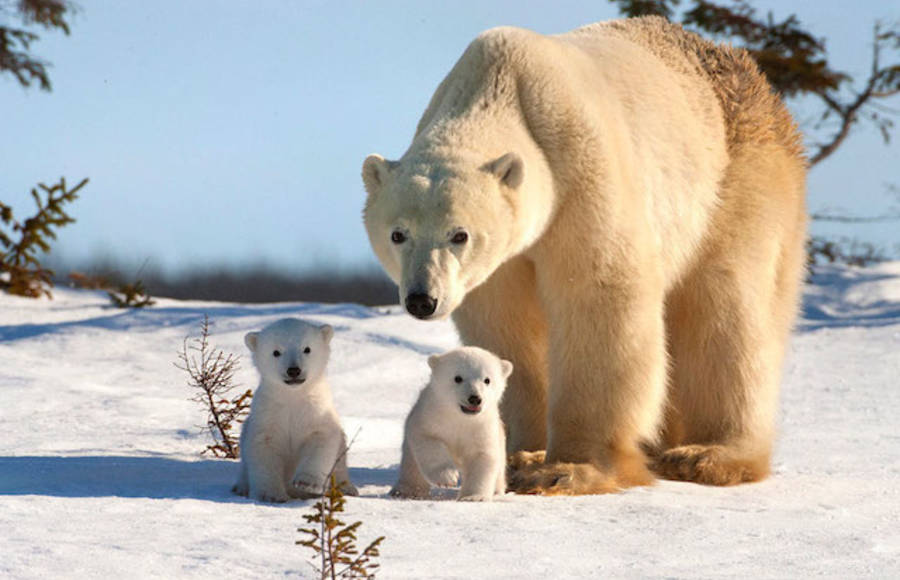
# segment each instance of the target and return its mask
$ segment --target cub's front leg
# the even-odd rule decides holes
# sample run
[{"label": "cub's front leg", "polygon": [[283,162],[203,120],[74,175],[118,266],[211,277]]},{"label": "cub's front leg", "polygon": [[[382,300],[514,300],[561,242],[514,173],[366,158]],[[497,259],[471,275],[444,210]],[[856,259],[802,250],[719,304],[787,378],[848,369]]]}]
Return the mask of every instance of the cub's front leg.
[{"label": "cub's front leg", "polygon": [[457,484],[459,475],[445,444],[439,439],[422,434],[412,439],[411,444],[414,457],[425,478],[434,486],[443,487],[452,487]]},{"label": "cub's front leg", "polygon": [[328,475],[339,468],[339,456],[344,453],[343,444],[343,432],[332,427],[314,432],[305,440],[300,449],[300,461],[293,477],[291,494],[296,497],[305,498],[318,497],[323,494],[329,484]]},{"label": "cub's front leg", "polygon": [[[243,495],[243,491],[250,497],[260,501],[281,503],[287,501],[290,497],[287,490],[284,474],[285,468],[284,459],[286,452],[281,443],[278,433],[252,430],[246,438],[246,443],[242,448],[242,473],[234,491]],[[241,484],[246,484],[245,489]]]},{"label": "cub's front leg", "polygon": [[450,487],[456,485],[458,478],[458,473],[453,464],[445,445],[439,440],[420,432],[409,432],[404,439],[400,471],[400,477],[390,493],[391,497],[410,498],[427,498],[430,494],[431,486]]},{"label": "cub's front leg", "polygon": [[[466,459],[462,467],[463,473],[462,484],[458,499],[462,501],[490,501],[500,488],[500,478],[505,470],[504,458],[491,453],[480,453]],[[505,489],[505,480],[503,485]]]}]

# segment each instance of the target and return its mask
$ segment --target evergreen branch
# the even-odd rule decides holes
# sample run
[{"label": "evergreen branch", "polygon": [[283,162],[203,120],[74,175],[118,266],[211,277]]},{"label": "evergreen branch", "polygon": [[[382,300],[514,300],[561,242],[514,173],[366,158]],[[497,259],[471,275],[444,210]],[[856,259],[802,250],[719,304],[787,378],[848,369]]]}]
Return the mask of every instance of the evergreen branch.
[{"label": "evergreen branch", "polygon": [[[52,278],[53,272],[41,266],[39,259],[39,252],[50,252],[50,241],[57,238],[55,230],[76,221],[65,212],[64,204],[74,202],[78,197],[78,192],[89,182],[86,178],[69,190],[64,177],[58,183],[49,187],[41,183],[30,192],[36,206],[36,213],[22,222],[14,219],[12,207],[0,203],[0,218],[5,226],[9,228],[9,232],[0,232],[0,242],[5,250],[0,256],[0,273],[7,275],[0,279],[0,288],[11,294],[30,297],[51,296]],[[18,241],[13,240],[18,233]]]},{"label": "evergreen branch", "polygon": [[312,507],[313,513],[303,515],[304,521],[317,526],[296,529],[307,538],[298,540],[294,543],[310,548],[318,558],[319,565],[313,567],[321,580],[368,578],[375,578],[375,571],[381,566],[372,560],[380,556],[379,547],[384,540],[384,536],[378,537],[360,552],[356,544],[358,538],[357,532],[363,522],[357,521],[348,525],[336,516],[345,510],[346,499],[335,476],[336,468],[358,435],[358,431],[334,462],[326,479],[327,487],[323,488],[318,500]]}]

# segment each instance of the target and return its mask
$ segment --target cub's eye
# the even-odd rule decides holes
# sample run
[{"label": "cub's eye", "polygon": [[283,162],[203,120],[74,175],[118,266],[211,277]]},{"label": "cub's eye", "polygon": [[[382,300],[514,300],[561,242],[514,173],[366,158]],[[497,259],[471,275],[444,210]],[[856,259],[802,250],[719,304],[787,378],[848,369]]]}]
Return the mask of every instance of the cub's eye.
[{"label": "cub's eye", "polygon": [[303,352],[307,354],[309,354],[311,351],[310,347],[306,347]]},{"label": "cub's eye", "polygon": [[458,375],[454,377],[454,381],[457,383],[461,383],[463,380],[461,376]]},{"label": "cub's eye", "polygon": [[489,377],[487,378],[485,378],[484,381],[485,384],[490,384],[491,381]]},{"label": "cub's eye", "polygon": [[274,357],[279,357],[281,356],[281,352],[278,350],[276,350],[272,353]]},{"label": "cub's eye", "polygon": [[451,239],[451,243],[458,245],[463,244],[467,242],[469,236],[468,236],[467,232],[463,231],[458,231]]},{"label": "cub's eye", "polygon": [[398,230],[394,230],[391,235],[391,241],[395,244],[401,244],[407,240],[406,235],[402,232]]}]

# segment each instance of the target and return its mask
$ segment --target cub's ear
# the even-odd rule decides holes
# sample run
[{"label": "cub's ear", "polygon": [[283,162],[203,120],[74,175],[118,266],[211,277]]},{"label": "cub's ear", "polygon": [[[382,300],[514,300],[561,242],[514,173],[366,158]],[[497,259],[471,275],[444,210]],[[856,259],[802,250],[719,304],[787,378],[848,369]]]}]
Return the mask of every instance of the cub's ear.
[{"label": "cub's ear", "polygon": [[433,370],[435,369],[440,359],[440,355],[435,354],[428,357],[427,361],[430,368]]},{"label": "cub's ear", "polygon": [[507,360],[501,360],[501,368],[504,378],[508,378],[513,371],[513,363]]},{"label": "cub's ear", "polygon": [[332,326],[325,324],[320,327],[320,331],[322,332],[323,338],[326,344],[330,343],[334,335],[334,330]]},{"label": "cub's ear", "polygon": [[245,343],[251,352],[255,352],[258,344],[259,332],[251,332],[246,334],[244,338]]},{"label": "cub's ear", "polygon": [[397,162],[387,161],[381,155],[375,154],[371,154],[365,159],[362,170],[362,176],[365,187],[369,195],[376,195],[383,187],[386,183],[391,171],[397,164]]},{"label": "cub's ear", "polygon": [[509,187],[514,189],[519,187],[524,179],[524,161],[517,153],[509,152],[491,163],[490,162],[489,169],[504,184]]}]

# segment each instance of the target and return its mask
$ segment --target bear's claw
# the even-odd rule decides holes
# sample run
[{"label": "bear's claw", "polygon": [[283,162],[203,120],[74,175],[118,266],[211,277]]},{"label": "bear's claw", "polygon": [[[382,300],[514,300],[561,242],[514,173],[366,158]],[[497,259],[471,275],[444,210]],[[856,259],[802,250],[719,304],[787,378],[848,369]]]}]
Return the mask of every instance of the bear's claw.
[{"label": "bear's claw", "polygon": [[620,487],[613,478],[592,464],[586,463],[555,463],[547,464],[530,462],[517,469],[511,463],[511,472],[509,476],[508,488],[516,493],[523,494],[558,495],[581,495],[610,493],[618,491]]}]

